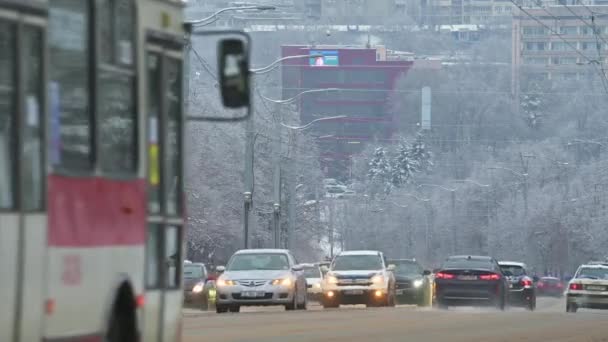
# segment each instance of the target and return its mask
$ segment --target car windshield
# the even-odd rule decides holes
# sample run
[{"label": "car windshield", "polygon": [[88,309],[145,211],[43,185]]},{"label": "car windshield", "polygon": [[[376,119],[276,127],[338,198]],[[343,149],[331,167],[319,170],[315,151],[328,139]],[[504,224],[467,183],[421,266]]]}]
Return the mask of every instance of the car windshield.
[{"label": "car windshield", "polygon": [[486,270],[493,269],[493,265],[492,262],[486,259],[468,259],[462,258],[464,259],[448,259],[444,264],[442,268],[447,269],[482,269]]},{"label": "car windshield", "polygon": [[378,270],[382,268],[382,261],[379,255],[339,255],[334,261],[332,266],[332,270],[336,271],[355,270]]},{"label": "car windshield", "polygon": [[516,277],[521,276],[526,274],[524,268],[520,266],[514,265],[502,265],[500,266],[502,273],[508,276],[514,276]]},{"label": "car windshield", "polygon": [[249,253],[245,254],[237,254],[232,257],[226,269],[228,271],[237,271],[260,270],[289,270],[289,264],[287,256],[285,254],[271,253]]},{"label": "car windshield", "polygon": [[319,268],[315,267],[311,267],[313,268],[305,268],[304,271],[304,276],[307,278],[321,278],[321,274]]},{"label": "car windshield", "polygon": [[184,265],[184,271],[183,269],[184,278],[189,279],[195,279],[202,278],[203,276],[203,270],[201,266],[193,265]]},{"label": "car windshield", "polygon": [[394,264],[396,268],[395,270],[395,274],[400,275],[421,275],[423,271],[421,266],[419,264],[412,262],[392,262],[394,263],[389,262],[389,264]]},{"label": "car windshield", "polygon": [[576,278],[583,279],[587,278],[588,279],[597,279],[608,280],[608,268],[600,268],[582,267],[578,272]]}]

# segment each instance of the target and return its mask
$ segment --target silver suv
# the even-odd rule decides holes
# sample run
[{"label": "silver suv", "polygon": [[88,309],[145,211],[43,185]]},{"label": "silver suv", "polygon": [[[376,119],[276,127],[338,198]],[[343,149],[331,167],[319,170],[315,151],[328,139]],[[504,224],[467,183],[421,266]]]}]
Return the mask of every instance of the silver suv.
[{"label": "silver suv", "polygon": [[241,306],[255,306],[284,305],[287,310],[306,309],[307,303],[306,282],[302,266],[296,264],[295,259],[288,250],[276,249],[249,249],[236,252],[230,259],[226,267],[218,266],[218,270],[224,273],[217,279],[217,296],[216,313],[233,312],[239,312]]},{"label": "silver suv", "polygon": [[388,265],[382,253],[378,251],[346,251],[338,254],[334,259],[322,283],[322,303],[325,308],[337,307],[342,304],[365,304],[369,306],[395,306],[395,278],[393,273],[394,265]]}]

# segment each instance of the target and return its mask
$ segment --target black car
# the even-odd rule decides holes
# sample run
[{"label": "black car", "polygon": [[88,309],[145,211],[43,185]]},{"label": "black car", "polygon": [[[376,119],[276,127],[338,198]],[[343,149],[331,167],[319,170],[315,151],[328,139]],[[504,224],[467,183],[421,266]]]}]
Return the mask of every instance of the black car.
[{"label": "black car", "polygon": [[449,306],[494,306],[500,310],[504,310],[507,301],[508,289],[508,284],[496,260],[488,256],[452,256],[447,258],[441,268],[436,271],[435,278],[435,289],[436,303],[439,308],[446,308]]},{"label": "black car", "polygon": [[199,308],[203,310],[208,310],[210,298],[210,288],[212,284],[208,283],[209,277],[205,264],[199,263],[183,262],[183,270],[184,304],[186,306]]},{"label": "black car", "polygon": [[424,306],[427,292],[429,291],[428,280],[429,271],[425,271],[419,263],[414,259],[395,259],[393,260],[389,260],[389,264],[395,265],[395,270],[393,271],[396,282],[396,296],[398,304],[416,304],[420,306]]},{"label": "black car", "polygon": [[536,292],[533,280],[528,274],[526,265],[519,262],[499,261],[499,265],[503,274],[507,280],[509,288],[509,304],[515,306],[522,306],[531,311],[535,310],[536,306]]}]

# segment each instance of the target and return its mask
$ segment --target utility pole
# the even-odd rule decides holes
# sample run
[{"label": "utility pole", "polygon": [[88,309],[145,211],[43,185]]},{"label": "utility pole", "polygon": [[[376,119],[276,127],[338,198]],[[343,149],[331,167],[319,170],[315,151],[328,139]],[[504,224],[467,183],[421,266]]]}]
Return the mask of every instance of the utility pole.
[{"label": "utility pole", "polygon": [[451,213],[453,225],[452,230],[453,237],[452,246],[453,250],[452,251],[454,256],[457,252],[457,239],[458,235],[456,231],[457,230],[456,209],[456,191],[451,191],[450,195],[451,203]]},{"label": "utility pole", "polygon": [[289,180],[287,185],[288,187],[288,196],[289,200],[288,207],[288,216],[287,239],[287,249],[291,250],[293,249],[295,233],[296,221],[296,185],[297,187],[296,165],[297,157],[296,159],[297,138],[298,134],[293,132],[293,147],[292,152],[293,159],[289,163]]},{"label": "utility pole", "polygon": [[329,234],[330,253],[330,257],[333,261],[334,251],[334,226],[335,222],[334,217],[334,199],[332,198],[328,201],[329,217],[329,231],[328,236]]},{"label": "utility pole", "polygon": [[274,125],[274,134],[273,135],[275,139],[273,144],[274,154],[273,188],[274,192],[273,197],[274,197],[273,210],[273,222],[274,244],[274,248],[280,248],[281,242],[280,226],[281,212],[281,140],[281,135],[279,123],[276,119]]},{"label": "utility pole", "polygon": [[245,150],[244,173],[245,182],[244,201],[244,212],[243,216],[244,228],[243,232],[244,236],[243,240],[244,248],[247,249],[250,247],[250,234],[249,229],[253,199],[254,175],[254,131],[253,114],[246,120],[246,143]]}]

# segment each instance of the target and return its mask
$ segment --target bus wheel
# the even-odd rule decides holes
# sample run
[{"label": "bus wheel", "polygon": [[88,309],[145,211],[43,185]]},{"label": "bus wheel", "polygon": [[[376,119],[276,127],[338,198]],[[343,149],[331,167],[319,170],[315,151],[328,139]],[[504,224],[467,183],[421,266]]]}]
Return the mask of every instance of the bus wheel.
[{"label": "bus wheel", "polygon": [[111,342],[126,342],[137,341],[139,340],[136,326],[136,316],[135,299],[129,286],[125,282],[119,289],[117,297],[114,303],[111,316],[109,322],[106,341]]}]

